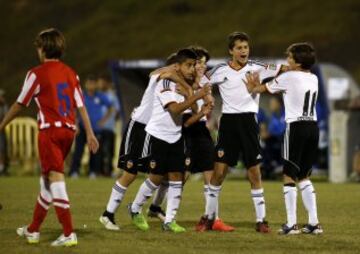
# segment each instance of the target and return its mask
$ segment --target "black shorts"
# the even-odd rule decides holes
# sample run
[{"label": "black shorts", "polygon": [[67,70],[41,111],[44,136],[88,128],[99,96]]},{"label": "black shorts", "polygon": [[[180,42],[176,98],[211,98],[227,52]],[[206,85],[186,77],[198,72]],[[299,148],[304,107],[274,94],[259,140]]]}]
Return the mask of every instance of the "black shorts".
[{"label": "black shorts", "polygon": [[[214,166],[214,144],[209,131],[204,121],[199,121],[188,127],[183,127],[183,135],[185,143],[185,170],[193,173],[197,173],[206,171],[213,170]],[[191,115],[185,113],[183,120],[186,121]]]},{"label": "black shorts", "polygon": [[314,163],[316,162],[318,150],[319,130],[316,121],[296,121],[298,122],[293,122],[287,125],[286,131],[284,137],[283,151],[284,165],[284,174],[289,176],[294,175],[299,181],[311,175],[311,170]]},{"label": "black shorts", "polygon": [[231,166],[235,166],[241,154],[244,164],[247,169],[258,164],[262,159],[259,141],[259,129],[255,113],[241,113],[239,114],[224,114],[221,116],[218,139],[215,149],[215,161],[225,163]]},{"label": "black shorts", "polygon": [[146,142],[147,146],[144,146],[144,150],[143,154],[146,156],[142,160],[147,169],[149,173],[159,175],[164,175],[170,172],[184,172],[184,163],[185,159],[184,150],[184,141],[182,137],[174,143],[169,143],[165,141],[159,139],[147,133]]},{"label": "black shorts", "polygon": [[119,154],[118,167],[128,172],[136,175],[138,171],[143,172],[147,172],[146,168],[141,163],[139,159],[142,155],[146,133],[145,128],[146,125],[133,120],[130,120],[127,126],[121,142],[121,145]]}]

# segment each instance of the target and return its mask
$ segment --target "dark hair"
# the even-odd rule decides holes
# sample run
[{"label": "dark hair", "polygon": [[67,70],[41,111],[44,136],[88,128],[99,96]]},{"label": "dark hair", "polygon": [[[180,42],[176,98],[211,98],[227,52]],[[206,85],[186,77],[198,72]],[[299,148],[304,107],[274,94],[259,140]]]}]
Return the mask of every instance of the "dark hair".
[{"label": "dark hair", "polygon": [[204,56],[206,60],[204,61],[208,62],[210,59],[210,55],[208,51],[204,48],[200,46],[194,45],[196,46],[190,46],[187,48],[191,49],[197,54],[198,58],[199,59],[203,58]]},{"label": "dark hair", "polygon": [[197,60],[197,55],[194,50],[187,48],[182,48],[184,49],[180,49],[176,54],[176,63],[182,63],[188,59],[192,59]]},{"label": "dark hair", "polygon": [[171,65],[177,62],[176,60],[177,54],[175,51],[174,53],[170,54],[167,58],[165,62],[165,64],[166,66]]},{"label": "dark hair", "polygon": [[38,34],[34,42],[34,43],[37,48],[41,48],[45,54],[45,57],[49,59],[59,59],[63,55],[65,48],[65,38],[61,32],[58,29],[54,28],[50,28],[42,31]]},{"label": "dark hair", "polygon": [[235,45],[235,41],[239,40],[241,41],[245,41],[249,42],[250,38],[249,37],[246,33],[242,32],[232,32],[228,37],[228,47],[230,50],[233,49],[234,45]]},{"label": "dark hair", "polygon": [[294,59],[296,63],[300,64],[302,69],[309,70],[313,66],[316,61],[316,56],[314,47],[311,44],[307,42],[304,42],[300,43],[295,43],[291,45],[287,48],[287,54],[291,53],[293,58]]}]

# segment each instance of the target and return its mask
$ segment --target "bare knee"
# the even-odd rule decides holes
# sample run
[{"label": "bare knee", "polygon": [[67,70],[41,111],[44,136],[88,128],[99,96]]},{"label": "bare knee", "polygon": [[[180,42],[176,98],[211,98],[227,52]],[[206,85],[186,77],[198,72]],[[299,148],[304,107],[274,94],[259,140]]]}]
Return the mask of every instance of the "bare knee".
[{"label": "bare knee", "polygon": [[125,187],[127,187],[135,180],[137,176],[136,174],[132,174],[125,171],[124,171],[120,178],[117,180],[119,184],[120,184]]}]

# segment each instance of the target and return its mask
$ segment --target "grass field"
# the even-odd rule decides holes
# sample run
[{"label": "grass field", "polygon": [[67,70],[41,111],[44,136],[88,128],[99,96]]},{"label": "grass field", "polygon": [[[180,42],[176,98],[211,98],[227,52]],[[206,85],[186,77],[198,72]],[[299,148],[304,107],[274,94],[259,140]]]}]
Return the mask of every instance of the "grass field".
[{"label": "grass field", "polygon": [[[283,236],[277,235],[276,231],[285,220],[285,211],[283,201],[281,182],[265,182],[265,190],[267,205],[267,217],[273,230],[272,234],[264,235],[254,232],[254,213],[248,185],[244,180],[230,180],[226,181],[221,195],[220,214],[223,219],[236,227],[236,231],[231,233],[220,233],[214,232],[196,233],[193,228],[203,211],[202,185],[200,181],[193,181],[188,183],[184,191],[183,199],[178,216],[178,222],[187,228],[187,232],[183,234],[175,234],[162,232],[159,221],[150,220],[150,232],[140,232],[134,228],[126,212],[126,204],[132,200],[141,181],[140,179],[130,187],[125,199],[117,213],[117,221],[121,227],[121,232],[107,232],[97,220],[103,210],[108,198],[113,183],[113,179],[100,179],[91,181],[87,179],[71,180],[67,184],[70,198],[74,224],[78,235],[79,243],[77,247],[69,249],[54,249],[49,246],[50,242],[56,238],[61,233],[60,226],[57,222],[52,208],[42,228],[41,243],[36,246],[27,245],[24,239],[19,239],[14,231],[17,227],[30,222],[33,208],[38,191],[38,179],[33,177],[23,178],[11,178],[0,178],[0,203],[4,206],[0,212],[0,253],[137,253],[264,253],[360,253],[360,231],[358,227],[360,220],[360,185],[354,184],[332,184],[321,182],[314,184],[318,194],[319,217],[325,231],[324,235],[318,236],[301,235],[297,236]],[[299,224],[305,223],[307,218],[301,202],[298,202],[298,217]]]}]

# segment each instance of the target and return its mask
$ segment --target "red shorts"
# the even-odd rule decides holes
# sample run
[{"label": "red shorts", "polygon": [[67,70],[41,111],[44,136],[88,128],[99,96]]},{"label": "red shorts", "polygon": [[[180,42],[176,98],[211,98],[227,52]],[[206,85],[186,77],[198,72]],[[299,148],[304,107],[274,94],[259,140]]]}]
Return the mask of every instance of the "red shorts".
[{"label": "red shorts", "polygon": [[51,128],[40,130],[38,136],[38,145],[41,168],[42,175],[47,175],[51,171],[55,171],[60,173],[64,173],[64,161],[70,150],[74,139],[75,133],[73,130],[66,128],[55,128]]}]

